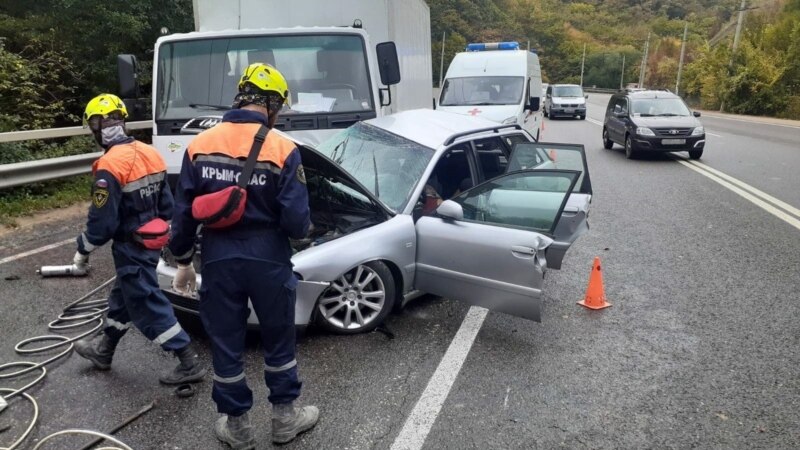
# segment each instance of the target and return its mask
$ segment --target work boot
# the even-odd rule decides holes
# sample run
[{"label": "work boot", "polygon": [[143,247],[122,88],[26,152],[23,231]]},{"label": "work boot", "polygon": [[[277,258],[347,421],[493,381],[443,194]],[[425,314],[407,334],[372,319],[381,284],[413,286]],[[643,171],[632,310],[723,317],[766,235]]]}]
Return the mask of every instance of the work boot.
[{"label": "work boot", "polygon": [[226,415],[219,418],[215,424],[214,432],[217,439],[227,444],[234,450],[248,450],[255,449],[255,441],[248,413],[245,413],[240,416],[232,416]]},{"label": "work boot", "polygon": [[319,411],[317,407],[313,406],[306,406],[299,409],[295,408],[292,402],[287,404],[279,404],[273,405],[272,432],[272,442],[279,444],[283,444],[291,441],[300,434],[311,429],[316,425],[319,415]]},{"label": "work boot", "polygon": [[206,375],[206,369],[201,367],[198,361],[198,354],[188,345],[174,352],[180,362],[172,371],[160,377],[159,379],[161,383],[169,385],[175,385],[200,381]]},{"label": "work boot", "polygon": [[118,342],[111,339],[104,333],[100,333],[92,337],[79,340],[74,343],[74,348],[77,354],[86,359],[92,362],[95,367],[100,370],[109,370],[111,366],[113,356]]}]

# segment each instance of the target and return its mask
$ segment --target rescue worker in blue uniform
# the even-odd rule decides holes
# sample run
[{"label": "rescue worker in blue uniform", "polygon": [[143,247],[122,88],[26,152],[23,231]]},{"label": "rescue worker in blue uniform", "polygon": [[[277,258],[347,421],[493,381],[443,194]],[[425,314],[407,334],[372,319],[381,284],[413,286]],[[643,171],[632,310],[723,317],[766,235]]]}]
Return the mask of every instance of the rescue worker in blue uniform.
[{"label": "rescue worker in blue uniform", "polygon": [[86,229],[77,239],[77,252],[74,257],[74,264],[86,271],[91,252],[113,239],[112,252],[117,279],[108,299],[108,313],[103,331],[99,334],[75,342],[75,351],[101,370],[109,370],[118,343],[133,323],[149,340],[156,342],[165,350],[174,352],[180,361],[177,367],[159,379],[163,384],[177,384],[200,381],[207,371],[198,364],[197,355],[190,346],[190,338],[177,321],[171,304],[159,288],[156,271],[160,250],[146,248],[142,242],[136,240],[136,232],[151,223],[163,225],[163,241],[169,230],[165,221],[170,219],[173,209],[173,198],[166,180],[166,164],[155,148],[127,136],[124,124],[127,111],[123,102],[113,94],[101,94],[90,101],[85,109],[84,118],[96,141],[106,151],[93,165],[94,184]]},{"label": "rescue worker in blue uniform", "polygon": [[[295,355],[295,294],[297,280],[292,271],[290,238],[303,238],[311,225],[305,176],[299,151],[294,143],[274,131],[269,131],[257,157],[255,169],[247,187],[247,201],[241,221],[222,229],[204,228],[202,232],[202,281],[199,310],[203,324],[212,342],[214,376],[212,396],[222,416],[215,425],[215,436],[235,449],[254,449],[255,441],[248,413],[253,403],[252,392],[247,385],[243,365],[249,298],[258,317],[265,361],[264,378],[270,392],[268,399],[272,405],[272,441],[285,444],[317,423],[319,412],[315,406],[295,407],[294,402],[301,390]],[[279,112],[289,96],[288,85],[279,71],[267,64],[255,63],[247,67],[241,79],[232,110],[224,115],[221,123],[199,134],[190,144],[185,155],[177,188],[177,201],[170,249],[179,264],[173,285],[174,289],[185,292],[194,286],[196,275],[191,265],[199,222],[192,217],[192,203],[198,196],[220,191],[236,184],[260,126],[273,127]]]}]

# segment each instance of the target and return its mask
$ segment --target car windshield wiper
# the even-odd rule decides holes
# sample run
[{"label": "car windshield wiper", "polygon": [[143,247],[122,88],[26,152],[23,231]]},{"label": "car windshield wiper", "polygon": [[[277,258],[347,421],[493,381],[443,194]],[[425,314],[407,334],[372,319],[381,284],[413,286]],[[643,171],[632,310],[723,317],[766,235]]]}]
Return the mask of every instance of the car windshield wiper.
[{"label": "car windshield wiper", "polygon": [[468,106],[482,106],[493,105],[496,103],[486,102],[480,102],[476,103],[470,103],[466,105]]},{"label": "car windshield wiper", "polygon": [[231,110],[232,108],[233,107],[224,105],[202,104],[190,104],[189,107],[197,109],[203,109],[224,110]]},{"label": "car windshield wiper", "polygon": [[[341,164],[345,149],[346,149],[347,142],[349,141],[349,134],[341,143],[336,146],[331,154],[331,155],[330,159],[336,163]],[[340,148],[342,149],[342,155],[340,155],[340,159],[338,161],[336,158],[337,153]]]},{"label": "car windshield wiper", "polygon": [[653,114],[641,113],[638,115],[641,117],[654,117],[654,115]]},{"label": "car windshield wiper", "polygon": [[683,115],[672,113],[662,113],[657,115],[660,117],[670,117],[681,116]]},{"label": "car windshield wiper", "polygon": [[373,151],[372,155],[374,171],[375,175],[374,177],[375,197],[380,198],[379,184],[378,179],[378,169],[375,154]]}]

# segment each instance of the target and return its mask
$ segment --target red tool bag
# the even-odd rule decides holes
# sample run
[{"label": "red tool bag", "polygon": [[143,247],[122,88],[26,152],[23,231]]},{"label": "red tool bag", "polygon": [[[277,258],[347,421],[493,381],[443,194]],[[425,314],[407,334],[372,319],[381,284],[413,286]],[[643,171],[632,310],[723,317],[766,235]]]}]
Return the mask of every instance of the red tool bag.
[{"label": "red tool bag", "polygon": [[244,213],[247,199],[246,187],[252,175],[258,155],[269,130],[266,126],[262,125],[256,134],[244,167],[240,175],[237,185],[228,187],[220,191],[196,197],[192,204],[192,216],[209,228],[216,229],[226,228],[238,222]]},{"label": "red tool bag", "polygon": [[170,234],[170,228],[167,222],[160,218],[156,218],[149,221],[137,229],[133,234],[133,239],[144,247],[151,250],[161,250],[169,242]]}]

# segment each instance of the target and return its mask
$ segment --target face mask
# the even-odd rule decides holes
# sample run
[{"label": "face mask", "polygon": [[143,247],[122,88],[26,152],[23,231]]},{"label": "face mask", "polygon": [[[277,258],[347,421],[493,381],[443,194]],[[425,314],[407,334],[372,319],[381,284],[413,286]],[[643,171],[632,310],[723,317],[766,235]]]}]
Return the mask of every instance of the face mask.
[{"label": "face mask", "polygon": [[124,121],[119,119],[102,119],[99,125],[99,129],[91,124],[89,124],[96,142],[105,149],[128,138],[124,128]]}]

